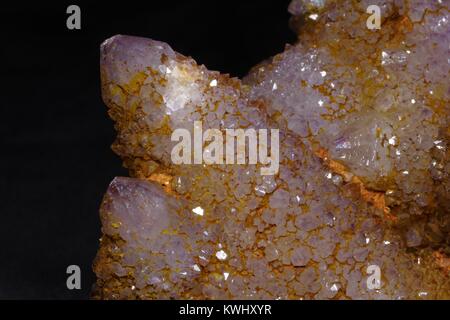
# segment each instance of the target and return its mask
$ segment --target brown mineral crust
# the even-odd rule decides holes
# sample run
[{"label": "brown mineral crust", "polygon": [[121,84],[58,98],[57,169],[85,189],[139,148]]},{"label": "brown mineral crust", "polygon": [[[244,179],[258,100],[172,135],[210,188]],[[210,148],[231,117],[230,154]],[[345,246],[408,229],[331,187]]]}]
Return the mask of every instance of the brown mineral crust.
[{"label": "brown mineral crust", "polygon": [[171,184],[173,177],[167,174],[163,173],[154,173],[149,176],[148,180],[158,183],[164,187],[165,192],[166,192],[169,194],[174,194]]},{"label": "brown mineral crust", "polygon": [[448,276],[448,275],[450,271],[450,258],[448,257],[444,254],[440,252],[436,251],[435,253],[434,251],[434,256],[438,265],[442,268],[446,275]]},{"label": "brown mineral crust", "polygon": [[323,148],[319,148],[315,153],[318,157],[322,159],[329,168],[334,172],[344,177],[344,181],[348,183],[354,184],[359,188],[359,193],[363,200],[371,204],[375,207],[383,211],[385,219],[391,222],[397,222],[397,217],[391,215],[390,209],[386,204],[385,197],[383,192],[372,191],[367,189],[364,185],[363,181],[358,177],[350,173],[348,169],[343,165],[336,161],[330,158],[327,151]]}]

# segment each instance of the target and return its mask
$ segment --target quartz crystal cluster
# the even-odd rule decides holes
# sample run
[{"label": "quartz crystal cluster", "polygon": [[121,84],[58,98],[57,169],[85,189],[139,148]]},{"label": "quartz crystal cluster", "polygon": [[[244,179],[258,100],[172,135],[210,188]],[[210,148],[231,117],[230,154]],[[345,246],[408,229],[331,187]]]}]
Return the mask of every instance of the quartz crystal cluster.
[{"label": "quartz crystal cluster", "polygon": [[[280,54],[258,65],[242,80],[208,70],[191,59],[173,51],[167,44],[149,39],[118,35],[105,41],[101,47],[101,73],[103,97],[118,133],[112,148],[122,159],[131,177],[117,177],[111,183],[101,206],[102,236],[94,267],[97,278],[92,297],[102,299],[450,299],[450,185],[449,142],[450,0],[394,0],[330,1],[294,0],[289,7],[292,28],[298,33],[298,42]],[[171,160],[171,133],[180,127],[193,131],[194,121],[202,121],[203,129],[251,128],[280,130],[280,169],[276,175],[260,175],[260,165],[175,165]],[[366,24],[369,14],[365,11],[370,4],[381,8],[381,29],[369,30]],[[368,266],[379,266],[381,280],[375,288],[368,286]]]}]

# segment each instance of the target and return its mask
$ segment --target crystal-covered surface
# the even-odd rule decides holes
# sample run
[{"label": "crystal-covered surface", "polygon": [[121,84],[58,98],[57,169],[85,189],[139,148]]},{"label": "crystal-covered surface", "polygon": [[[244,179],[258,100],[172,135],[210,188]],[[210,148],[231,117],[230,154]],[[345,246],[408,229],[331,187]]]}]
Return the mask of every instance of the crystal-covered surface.
[{"label": "crystal-covered surface", "polygon": [[[101,68],[103,97],[117,130],[117,138],[112,148],[123,160],[132,178],[115,178],[107,191],[101,209],[103,235],[94,267],[97,277],[93,297],[107,299],[158,299],[172,298],[195,299],[409,299],[450,298],[449,261],[450,201],[449,158],[449,62],[450,26],[449,1],[358,1],[294,0],[289,7],[293,26],[299,35],[298,43],[257,66],[242,81],[207,69],[172,50],[167,44],[143,38],[119,36],[106,40],[101,46]],[[203,128],[276,128],[280,129],[280,170],[276,176],[262,176],[258,165],[174,165],[171,160],[171,133],[178,128],[191,129],[196,120],[202,121]],[[377,4],[382,10],[381,30],[368,30],[366,7]],[[367,288],[368,265],[378,265],[381,271],[381,289]]]}]

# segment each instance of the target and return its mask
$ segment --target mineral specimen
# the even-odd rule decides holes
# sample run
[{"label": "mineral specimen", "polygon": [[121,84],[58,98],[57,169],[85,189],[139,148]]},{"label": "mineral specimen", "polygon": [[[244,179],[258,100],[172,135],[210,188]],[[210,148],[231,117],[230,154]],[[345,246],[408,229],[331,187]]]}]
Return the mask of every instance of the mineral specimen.
[{"label": "mineral specimen", "polygon": [[[143,38],[119,36],[106,40],[101,47],[101,71],[103,98],[115,123],[117,138],[112,148],[123,160],[132,178],[115,178],[110,185],[101,207],[102,237],[94,268],[98,278],[92,296],[102,299],[407,299],[450,299],[450,249],[449,109],[449,88],[450,1],[404,0],[323,1],[295,0],[290,5],[293,27],[298,33],[298,43],[257,66],[242,80],[208,70],[191,59],[174,52],[167,44]],[[234,165],[220,164],[174,164],[171,159],[173,130],[183,128],[192,132],[194,121],[201,121],[204,130],[234,128],[279,129],[279,172],[273,175],[261,175],[261,164]],[[369,30],[366,25],[368,5],[377,5],[381,10],[381,29]],[[373,267],[380,270],[380,279],[368,286]]]}]

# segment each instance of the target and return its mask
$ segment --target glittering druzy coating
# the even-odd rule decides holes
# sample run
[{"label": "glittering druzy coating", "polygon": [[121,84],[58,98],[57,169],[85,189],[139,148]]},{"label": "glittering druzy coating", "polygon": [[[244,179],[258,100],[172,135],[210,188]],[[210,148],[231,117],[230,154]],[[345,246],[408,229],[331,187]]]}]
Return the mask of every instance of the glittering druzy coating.
[{"label": "glittering druzy coating", "polygon": [[[242,81],[212,71],[173,51],[167,44],[143,38],[119,36],[106,40],[101,47],[101,69],[103,97],[118,134],[112,149],[122,158],[132,178],[114,178],[101,206],[102,238],[94,269],[97,275],[93,297],[105,299],[235,299],[239,298],[264,299],[409,299],[450,298],[450,233],[449,96],[450,0],[412,0],[328,1],[296,0],[291,3],[292,24],[299,34],[299,43],[257,66]],[[202,121],[203,129],[247,128],[280,130],[280,171],[274,176],[261,176],[260,165],[176,165],[171,161],[171,133],[180,127],[191,131],[196,120]],[[366,25],[368,5],[379,5],[383,23],[380,30],[369,30]],[[367,288],[368,265],[380,266],[381,289]]]}]

